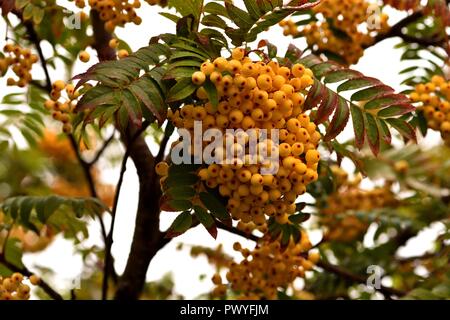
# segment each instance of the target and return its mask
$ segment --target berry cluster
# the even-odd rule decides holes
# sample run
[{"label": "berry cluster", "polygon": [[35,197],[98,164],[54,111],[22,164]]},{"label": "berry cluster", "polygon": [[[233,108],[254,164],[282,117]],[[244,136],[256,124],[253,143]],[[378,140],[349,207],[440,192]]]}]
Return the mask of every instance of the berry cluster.
[{"label": "berry cluster", "polygon": [[201,246],[195,246],[191,247],[190,254],[193,258],[203,255],[207,258],[208,262],[216,267],[217,270],[220,270],[222,268],[228,267],[232,260],[233,259],[223,252],[223,247],[221,243],[214,249],[210,248]]},{"label": "berry cluster", "polygon": [[7,79],[7,86],[14,86],[25,87],[32,79],[31,71],[33,64],[38,61],[38,56],[31,53],[31,50],[27,48],[23,48],[18,45],[10,44],[6,44],[3,49],[6,55],[5,58],[0,59],[0,74],[3,76],[7,72],[9,67],[14,72],[18,79],[11,77]]},{"label": "berry cluster", "polygon": [[[88,0],[88,3],[91,8],[99,12],[100,19],[105,22],[105,29],[109,32],[113,32],[116,26],[122,27],[128,23],[133,23],[137,25],[141,24],[142,20],[136,13],[136,9],[140,8],[141,4],[140,0],[134,0],[131,4],[129,0]],[[85,0],[76,0],[75,3],[79,8],[84,8],[86,5]]]},{"label": "berry cluster", "polygon": [[[52,112],[52,117],[56,120],[62,122],[63,126],[63,132],[67,134],[72,132],[72,126],[70,122],[70,116],[74,109],[76,104],[76,100],[80,94],[75,88],[74,84],[67,84],[61,80],[56,80],[52,85],[52,90],[50,94],[50,99],[44,102],[44,106]],[[65,92],[65,97],[61,94]]]},{"label": "berry cluster", "polygon": [[365,0],[324,0],[312,9],[316,15],[319,14],[324,18],[310,23],[299,30],[296,24],[290,20],[286,20],[279,23],[284,29],[284,34],[295,36],[304,35],[309,46],[316,52],[329,52],[339,56],[345,64],[349,65],[357,63],[362,56],[365,47],[372,43],[373,39],[376,34],[385,32],[388,28],[387,21],[388,17],[385,13],[377,14],[372,10],[369,3]]},{"label": "berry cluster", "polygon": [[[306,191],[306,185],[318,179],[317,168],[320,156],[316,148],[321,136],[316,130],[316,126],[302,110],[306,88],[313,83],[311,71],[300,64],[296,64],[290,68],[278,65],[275,61],[265,63],[261,61],[255,62],[245,55],[245,50],[237,48],[233,52],[230,60],[220,57],[211,62],[207,61],[201,65],[201,70],[193,74],[192,81],[199,86],[197,96],[201,102],[196,105],[188,104],[168,116],[175,126],[193,131],[194,120],[202,121],[203,130],[214,128],[221,130],[225,135],[223,148],[216,148],[215,155],[219,162],[199,169],[198,174],[201,180],[210,188],[218,188],[220,194],[228,199],[228,208],[233,218],[245,223],[252,222],[258,226],[265,225],[266,216],[274,216],[279,223],[287,223],[289,215],[295,212],[295,199]],[[280,143],[276,145],[270,137],[258,142],[256,154],[249,154],[248,142],[253,139],[252,133],[258,136],[259,129],[278,129]],[[277,174],[260,175],[261,168],[269,165],[258,160],[262,153],[280,155],[276,158]],[[211,81],[216,87],[220,101],[217,108],[213,107],[206,94],[203,85],[205,81]],[[234,155],[242,155],[227,163],[220,162],[227,153],[225,142],[230,139],[233,143],[231,148]],[[226,129],[242,129],[234,135],[225,133]]]},{"label": "berry cluster", "polygon": [[[335,178],[337,190],[327,197],[325,207],[320,210],[321,216],[320,223],[328,228],[324,236],[326,239],[338,241],[351,241],[367,231],[368,223],[355,216],[347,213],[352,211],[368,211],[379,208],[396,206],[398,202],[388,183],[382,187],[377,187],[371,190],[364,190],[359,187],[361,180],[361,176],[357,176],[354,180],[349,180],[346,171],[334,165],[331,169]],[[339,216],[345,213],[345,216]]]},{"label": "berry cluster", "polygon": [[420,6],[420,0],[383,0],[383,3],[392,7],[398,10],[404,11],[409,10],[415,10],[419,8]]},{"label": "berry cluster", "polygon": [[315,264],[319,259],[319,253],[311,251],[307,254],[311,246],[307,233],[303,231],[300,243],[290,242],[286,248],[282,248],[279,242],[275,241],[267,241],[263,240],[252,250],[241,247],[240,243],[235,243],[233,248],[242,254],[243,260],[239,263],[230,263],[229,270],[226,275],[228,285],[223,283],[222,278],[219,274],[215,274],[212,279],[213,282],[216,286],[211,294],[216,297],[220,297],[226,294],[228,287],[238,294],[238,298],[247,300],[260,299],[276,299],[278,288],[286,288],[293,283],[296,278],[305,276],[305,271],[311,270]]},{"label": "berry cluster", "polygon": [[[0,300],[29,300],[30,296],[30,287],[22,282],[26,278],[20,273],[15,273],[8,277],[4,277],[0,276]],[[29,279],[32,285],[38,285],[40,281],[38,277],[32,274]]]},{"label": "berry cluster", "polygon": [[428,127],[433,130],[440,131],[442,137],[446,144],[450,146],[450,81],[446,81],[443,77],[435,75],[432,78],[430,82],[416,85],[415,90],[409,94],[412,101],[421,103],[417,110],[422,110],[427,122]]}]

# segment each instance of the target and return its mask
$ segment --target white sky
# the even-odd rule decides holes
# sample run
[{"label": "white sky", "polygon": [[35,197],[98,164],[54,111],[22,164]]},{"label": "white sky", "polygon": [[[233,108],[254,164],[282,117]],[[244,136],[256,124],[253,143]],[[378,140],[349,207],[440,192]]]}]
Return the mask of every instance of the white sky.
[{"label": "white sky", "polygon": [[[215,242],[203,228],[197,227],[174,240],[156,255],[152,261],[148,273],[148,280],[158,279],[167,272],[173,272],[176,291],[188,298],[194,298],[200,294],[207,292],[212,286],[209,280],[214,271],[208,264],[205,258],[191,259],[187,249],[180,252],[175,249],[179,242],[188,244],[214,247],[223,242],[226,253],[235,255],[231,247],[233,242],[238,240],[251,246],[252,243],[220,230]],[[133,165],[130,161],[127,166],[124,183],[120,197],[112,252],[115,258],[117,271],[121,273],[125,266],[132,237],[138,196],[138,179]],[[55,270],[55,278],[49,279],[58,288],[62,290],[68,287],[74,278],[78,277],[82,267],[81,258],[75,254],[72,243],[59,238],[46,251],[36,254],[27,254],[24,261],[28,266],[39,265],[49,267]],[[369,76],[375,77],[398,89],[400,80],[397,73],[406,66],[399,63],[400,51],[391,48],[399,41],[395,39],[389,39],[366,51],[365,55],[354,68]],[[143,18],[143,22],[140,26],[130,25],[125,29],[117,28],[118,37],[126,39],[131,48],[135,50],[146,45],[151,37],[166,32],[175,32],[175,27],[172,22],[157,14],[162,10],[158,7],[150,7],[145,2],[138,13]],[[298,40],[293,41],[291,37],[283,37],[281,27],[275,26],[270,31],[263,34],[258,39],[267,39],[272,43],[278,46],[280,54],[284,53],[289,43],[293,42],[301,48],[304,43]],[[412,241],[410,245],[401,252],[405,255],[412,255],[419,254],[430,248],[430,244],[437,234],[438,226],[432,230],[427,231],[421,236],[420,240]],[[115,185],[118,177],[118,169],[101,162],[105,181]],[[102,245],[97,224],[93,222],[90,227],[91,236],[87,243]],[[161,218],[161,229],[167,228],[177,213],[162,213]],[[11,92],[11,89],[6,87],[6,78],[0,78],[0,100],[4,94]],[[0,24],[0,48],[4,45],[5,24],[1,19]],[[426,140],[428,145],[437,144],[439,135],[433,135]],[[52,79],[64,78],[59,69],[51,71]],[[90,65],[76,63],[76,73],[82,72]],[[96,53],[90,49],[91,62],[96,63]],[[344,137],[353,134],[350,127],[343,133]],[[401,15],[391,14],[392,21],[397,21]],[[153,151],[157,148],[149,137],[148,141]],[[198,277],[203,274],[207,274],[206,280],[200,282]],[[48,47],[44,46],[45,52],[49,55]]]}]

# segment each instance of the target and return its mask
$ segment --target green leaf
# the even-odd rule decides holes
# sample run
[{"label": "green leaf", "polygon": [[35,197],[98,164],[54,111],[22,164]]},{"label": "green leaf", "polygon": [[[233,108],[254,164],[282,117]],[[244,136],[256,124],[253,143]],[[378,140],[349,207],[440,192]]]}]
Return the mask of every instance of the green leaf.
[{"label": "green leaf", "polygon": [[244,3],[247,10],[253,19],[257,20],[262,16],[262,12],[260,10],[256,0],[244,0]]},{"label": "green leaf", "polygon": [[195,174],[186,172],[177,174],[173,174],[169,172],[169,175],[165,182],[165,183],[169,188],[182,185],[183,186],[190,186],[195,184],[198,180],[198,176]]},{"label": "green leaf", "polygon": [[377,114],[378,117],[387,118],[406,114],[411,112],[415,109],[411,104],[407,103],[403,104],[398,104],[390,106],[379,111]]},{"label": "green leaf", "polygon": [[363,113],[359,107],[353,104],[350,104],[350,109],[355,136],[355,143],[358,148],[361,149],[364,143],[365,130]]},{"label": "green leaf", "polygon": [[185,99],[186,98],[190,96],[197,88],[197,86],[192,83],[192,79],[190,78],[184,78],[179,81],[169,90],[168,95],[166,102],[170,103]]},{"label": "green leaf", "polygon": [[222,221],[230,219],[229,213],[227,211],[226,207],[222,204],[220,200],[210,193],[206,192],[203,192],[199,194],[199,196],[201,201],[212,214]]},{"label": "green leaf", "polygon": [[363,75],[359,72],[354,70],[346,69],[342,69],[344,70],[334,70],[326,74],[325,73],[324,83],[336,83],[345,80],[351,79],[355,77],[359,77]]},{"label": "green leaf", "polygon": [[311,216],[310,214],[306,213],[297,213],[299,214],[290,215],[288,219],[293,223],[295,224],[299,224],[308,220]]},{"label": "green leaf", "polygon": [[346,81],[337,87],[338,92],[353,90],[376,85],[381,83],[380,81],[374,78],[366,77],[359,77],[361,78],[357,78],[351,79]]},{"label": "green leaf", "polygon": [[325,141],[329,141],[337,136],[345,127],[349,119],[350,112],[347,101],[339,96],[338,104],[333,117],[327,130],[326,134],[324,138]]},{"label": "green leaf", "polygon": [[175,237],[180,235],[187,231],[192,225],[192,216],[189,211],[184,211],[176,217],[176,218],[169,228],[166,234],[166,237],[169,238]]},{"label": "green leaf", "polygon": [[373,115],[369,113],[364,113],[366,122],[365,120],[366,133],[368,140],[369,145],[374,155],[377,155],[379,151],[380,143],[380,137],[378,129],[377,121]]},{"label": "green leaf", "polygon": [[243,10],[235,6],[231,3],[229,2],[225,2],[225,7],[228,14],[230,18],[239,28],[246,29],[250,29],[253,24],[253,21],[249,14]]},{"label": "green leaf", "polygon": [[373,99],[369,101],[364,105],[364,109],[368,110],[384,108],[393,104],[399,104],[404,102],[408,102],[409,100],[405,95],[399,94],[388,94]]},{"label": "green leaf", "polygon": [[42,21],[44,17],[45,12],[44,9],[41,8],[36,6],[36,7],[33,8],[33,20],[34,24],[39,25]]},{"label": "green leaf", "polygon": [[174,209],[178,211],[181,211],[190,209],[192,207],[192,203],[190,201],[186,200],[181,200],[175,199],[177,200],[171,200],[169,201],[169,205]]},{"label": "green leaf", "polygon": [[224,17],[228,18],[228,15],[226,10],[225,7],[220,4],[216,2],[208,2],[204,7],[204,12],[210,13],[213,14],[220,15]]},{"label": "green leaf", "polygon": [[21,9],[25,7],[29,2],[30,4],[30,0],[15,0],[15,6],[17,9]]},{"label": "green leaf", "polygon": [[414,128],[408,123],[406,121],[399,119],[393,118],[389,118],[391,119],[386,119],[386,122],[399,132],[402,136],[410,140],[416,141],[416,136]]},{"label": "green leaf", "polygon": [[187,199],[191,199],[195,196],[196,192],[191,186],[176,186],[167,190],[167,194],[173,199],[182,199],[186,200]]},{"label": "green leaf", "polygon": [[351,96],[351,100],[354,101],[361,101],[370,100],[387,93],[393,92],[393,90],[391,87],[384,85],[376,85],[376,86],[364,89],[356,92]]},{"label": "green leaf", "polygon": [[164,17],[165,17],[170,20],[176,23],[178,22],[178,21],[181,17],[178,16],[170,13],[164,12],[160,12],[159,14]]},{"label": "green leaf", "polygon": [[201,224],[202,224],[211,235],[215,240],[217,237],[217,228],[214,220],[208,212],[203,208],[199,206],[194,206],[194,213],[197,218]]},{"label": "green leaf", "polygon": [[214,84],[208,79],[203,85],[204,88],[207,94],[209,102],[210,102],[216,109],[219,103],[219,102],[217,90]]},{"label": "green leaf", "polygon": [[23,268],[24,266],[22,260],[22,253],[23,255],[21,248],[20,240],[15,238],[9,238],[7,242],[5,250],[6,250],[5,259],[10,263],[15,266],[19,268]]},{"label": "green leaf", "polygon": [[176,10],[178,12],[183,16],[193,15],[198,21],[202,10],[203,0],[188,0],[190,1],[182,0],[169,0],[168,3],[169,8],[174,7]]},{"label": "green leaf", "polygon": [[202,24],[206,26],[215,27],[223,29],[227,28],[227,25],[225,21],[217,15],[210,14],[205,16],[204,16],[202,20]]},{"label": "green leaf", "polygon": [[377,119],[377,123],[379,124],[379,129],[380,137],[388,144],[390,144],[392,139],[391,136],[390,130],[388,126],[384,120],[382,119]]},{"label": "green leaf", "polygon": [[25,7],[22,14],[24,20],[29,20],[31,19],[33,15],[33,11],[34,5],[30,3],[28,3]]}]

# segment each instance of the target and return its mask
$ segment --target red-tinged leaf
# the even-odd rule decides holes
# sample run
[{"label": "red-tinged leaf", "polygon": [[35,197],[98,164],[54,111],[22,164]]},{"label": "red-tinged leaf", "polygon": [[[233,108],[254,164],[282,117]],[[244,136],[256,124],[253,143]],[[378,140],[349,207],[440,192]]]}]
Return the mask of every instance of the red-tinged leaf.
[{"label": "red-tinged leaf", "polygon": [[142,113],[138,99],[134,96],[132,92],[127,89],[122,92],[122,96],[121,103],[122,101],[122,106],[125,107],[132,122],[139,128],[141,127],[142,123]]},{"label": "red-tinged leaf", "polygon": [[217,237],[217,228],[214,220],[210,214],[203,208],[199,206],[194,206],[194,213],[197,218],[199,221],[211,235],[215,240]]},{"label": "red-tinged leaf", "polygon": [[406,103],[410,100],[405,95],[401,94],[390,94],[389,92],[389,94],[377,97],[369,101],[364,105],[364,109],[368,110],[384,108],[394,104],[399,104]]},{"label": "red-tinged leaf", "polygon": [[301,57],[303,52],[293,44],[289,44],[288,48],[285,55],[285,58],[292,63],[293,63],[296,61]]},{"label": "red-tinged leaf", "polygon": [[361,149],[364,143],[365,130],[363,113],[359,107],[351,103],[350,108],[350,109],[355,136],[355,144],[358,149]]},{"label": "red-tinged leaf", "polygon": [[88,81],[91,80],[93,80],[93,76],[94,72],[97,67],[98,64],[95,64],[87,69],[84,73],[79,74],[71,78],[73,79],[70,80],[79,80],[75,87],[75,91],[76,90],[82,85]]},{"label": "red-tinged leaf", "polygon": [[174,208],[170,206],[169,202],[170,200],[169,196],[165,195],[164,195],[160,198],[159,205],[161,211],[174,212],[179,211]]},{"label": "red-tinged leaf", "polygon": [[304,65],[309,68],[310,68],[315,65],[323,62],[320,58],[314,55],[309,55],[300,59],[298,62]]},{"label": "red-tinged leaf", "polygon": [[368,101],[377,97],[383,95],[394,92],[394,89],[386,85],[381,84],[383,85],[379,85],[361,90],[356,92],[351,96],[351,100],[354,101]]},{"label": "red-tinged leaf", "polygon": [[177,217],[169,228],[166,233],[166,238],[172,238],[180,235],[187,231],[192,225],[192,216],[189,211],[185,211],[180,214]]},{"label": "red-tinged leaf", "polygon": [[336,83],[345,80],[354,79],[352,78],[364,76],[362,75],[364,74],[354,70],[345,69],[341,70],[333,70],[325,74],[325,77],[324,82],[327,83]]},{"label": "red-tinged leaf", "polygon": [[323,87],[325,92],[322,93],[323,97],[321,102],[318,108],[314,121],[317,124],[323,123],[324,121],[328,120],[329,116],[332,114],[336,107],[338,103],[338,95],[331,90],[327,89],[325,85],[321,86]]},{"label": "red-tinged leaf", "polygon": [[118,92],[107,87],[101,86],[96,86],[85,93],[81,99],[78,102],[75,109],[78,112],[94,108],[101,105],[110,105],[108,104],[114,105],[119,102],[119,96]]},{"label": "red-tinged leaf", "polygon": [[205,206],[214,216],[220,220],[225,223],[228,220],[230,220],[230,216],[226,208],[222,202],[214,195],[208,192],[201,192],[199,195],[201,201]]},{"label": "red-tinged leaf", "polygon": [[391,134],[389,128],[386,123],[383,119],[377,119],[377,120],[379,127],[379,131],[381,139],[383,139],[387,144],[391,144],[391,140],[392,140]]},{"label": "red-tinged leaf", "polygon": [[148,95],[140,86],[133,84],[129,87],[129,89],[139,100],[143,102],[143,103],[152,113],[158,120],[161,124],[164,120],[164,119],[162,115],[159,111],[158,109]]},{"label": "red-tinged leaf", "polygon": [[416,140],[416,135],[415,130],[410,124],[403,120],[394,118],[390,118],[385,120],[388,124],[398,131],[402,136],[409,140],[417,141]]},{"label": "red-tinged leaf", "polygon": [[323,95],[324,91],[324,87],[316,78],[313,85],[309,91],[307,95],[307,97],[304,104],[304,110],[308,110],[313,108],[317,106],[317,105],[320,101]]},{"label": "red-tinged leaf", "polygon": [[379,80],[371,77],[364,77],[366,76],[358,78],[351,79],[346,81],[337,87],[338,92],[353,90],[364,88],[370,86],[374,86],[379,84],[383,84]]},{"label": "red-tinged leaf", "polygon": [[409,103],[404,103],[402,104],[398,104],[392,105],[379,111],[378,110],[377,116],[383,118],[388,118],[403,115],[411,112],[415,110],[414,106]]},{"label": "red-tinged leaf", "polygon": [[379,153],[380,143],[380,137],[377,122],[375,118],[372,114],[368,113],[365,113],[365,122],[366,134],[368,142],[373,154],[376,155]]},{"label": "red-tinged leaf", "polygon": [[311,67],[311,69],[316,77],[320,79],[321,78],[322,78],[324,74],[331,72],[341,67],[335,63],[328,61],[327,62],[323,62],[315,65]]},{"label": "red-tinged leaf", "polygon": [[345,127],[348,121],[350,113],[347,101],[343,98],[339,98],[338,104],[332,119],[328,128],[326,134],[324,138],[325,141],[329,141],[337,136]]}]

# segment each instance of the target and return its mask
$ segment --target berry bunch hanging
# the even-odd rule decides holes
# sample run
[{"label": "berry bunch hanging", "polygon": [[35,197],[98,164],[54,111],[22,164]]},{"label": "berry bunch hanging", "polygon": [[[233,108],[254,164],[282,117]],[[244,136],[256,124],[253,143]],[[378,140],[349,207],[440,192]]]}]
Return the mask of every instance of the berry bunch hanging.
[{"label": "berry bunch hanging", "polygon": [[52,112],[52,116],[55,120],[60,121],[63,125],[63,133],[72,133],[72,126],[70,122],[71,115],[75,107],[76,101],[80,94],[78,90],[75,90],[75,86],[72,84],[67,84],[61,80],[56,80],[52,85],[52,89],[50,93],[50,100],[45,101],[44,105],[48,110]]},{"label": "berry bunch hanging", "polygon": [[286,248],[283,248],[278,241],[267,241],[262,239],[253,250],[243,248],[240,243],[236,242],[232,248],[241,253],[243,257],[242,261],[238,263],[232,262],[226,275],[227,283],[224,283],[220,274],[215,274],[212,279],[213,282],[216,286],[212,293],[213,296],[218,297],[224,296],[229,288],[234,292],[238,294],[238,299],[243,299],[247,300],[252,299],[276,299],[278,290],[292,285],[295,279],[305,277],[305,272],[312,269],[314,265],[319,259],[319,253],[311,251],[307,253],[311,246],[307,233],[302,231],[301,241],[297,243],[290,241]]},{"label": "berry bunch hanging", "polygon": [[[233,219],[247,223],[252,222],[257,226],[263,226],[266,222],[266,216],[273,217],[280,224],[288,224],[288,217],[296,211],[295,200],[306,191],[306,186],[318,178],[317,169],[320,156],[316,149],[321,136],[315,125],[302,110],[308,87],[313,83],[312,71],[297,63],[291,67],[281,66],[276,62],[252,61],[243,49],[235,48],[230,59],[220,57],[211,62],[206,60],[192,76],[193,83],[199,86],[196,94],[199,100],[198,104],[186,104],[168,116],[176,127],[186,129],[193,133],[194,121],[202,121],[203,130],[214,128],[220,130],[225,134],[224,147],[215,150],[215,156],[220,159],[227,153],[225,142],[230,138],[235,143],[231,145],[236,155],[241,154],[241,158],[237,157],[228,163],[220,162],[202,166],[198,171],[198,176],[208,188],[217,188],[220,194],[227,199],[228,209]],[[277,170],[275,174],[260,174],[268,164],[258,160],[262,152],[279,155],[276,160]],[[267,129],[269,133],[268,138],[259,141],[256,154],[250,154],[248,144],[252,139],[252,133],[243,130],[254,129],[253,133],[257,135],[260,129]],[[204,87],[205,81],[210,81],[217,89],[219,101],[217,108],[209,101]],[[270,129],[279,129],[279,145],[270,138]],[[226,129],[242,129],[234,135],[228,136]],[[167,173],[167,164],[161,164],[159,173]],[[244,140],[244,145],[237,143]]]},{"label": "berry bunch hanging", "polygon": [[[132,3],[128,0],[121,0],[117,1],[111,0],[88,0],[89,6],[93,9],[99,12],[100,19],[105,22],[105,29],[109,32],[113,32],[117,26],[123,27],[128,23],[133,23],[137,25],[142,24],[142,19],[137,14],[136,9],[141,8],[141,2],[138,0],[134,0]],[[77,0],[78,4],[81,8],[85,6],[84,0]]]},{"label": "berry bunch hanging", "polygon": [[[8,277],[4,277],[0,276],[0,300],[30,300],[30,287],[23,283],[25,277],[20,273],[15,273]],[[29,279],[32,285],[38,285],[40,281],[38,277],[32,274]]]},{"label": "berry bunch hanging", "polygon": [[425,118],[426,118],[428,127],[433,130],[439,131],[443,139],[447,145],[450,145],[450,81],[445,80],[443,77],[436,75],[432,77],[430,82],[416,85],[414,89],[410,94],[410,98],[414,102],[420,103],[418,110],[422,110]]},{"label": "berry bunch hanging", "polygon": [[409,10],[417,10],[420,6],[420,0],[383,0],[383,3],[392,7],[398,10],[404,11]]},{"label": "berry bunch hanging", "polygon": [[370,211],[374,209],[397,206],[398,202],[388,183],[382,187],[377,187],[370,190],[365,190],[360,187],[361,175],[352,180],[349,179],[347,174],[341,167],[333,166],[331,169],[335,178],[337,187],[336,191],[328,196],[326,200],[326,204],[320,211],[320,223],[328,228],[324,236],[327,239],[335,241],[352,241],[366,231],[369,223],[351,214],[354,211]]},{"label": "berry bunch hanging", "polygon": [[0,59],[0,74],[3,76],[8,71],[9,67],[14,73],[17,77],[16,79],[12,77],[7,79],[7,85],[12,86],[25,87],[32,79],[31,71],[33,64],[38,61],[38,56],[32,53],[30,49],[26,48],[23,48],[18,45],[12,44],[6,44],[3,49],[4,53],[6,54],[5,58]]},{"label": "berry bunch hanging", "polygon": [[365,0],[324,0],[313,8],[314,13],[320,17],[319,21],[314,21],[299,29],[293,20],[285,20],[279,23],[284,30],[284,34],[295,36],[304,35],[309,46],[316,52],[328,52],[338,56],[342,59],[345,64],[349,65],[357,63],[364,53],[364,48],[372,43],[375,35],[386,32],[388,28],[387,20],[388,16],[383,13],[377,14],[378,6],[376,10],[372,10],[369,2]]}]

